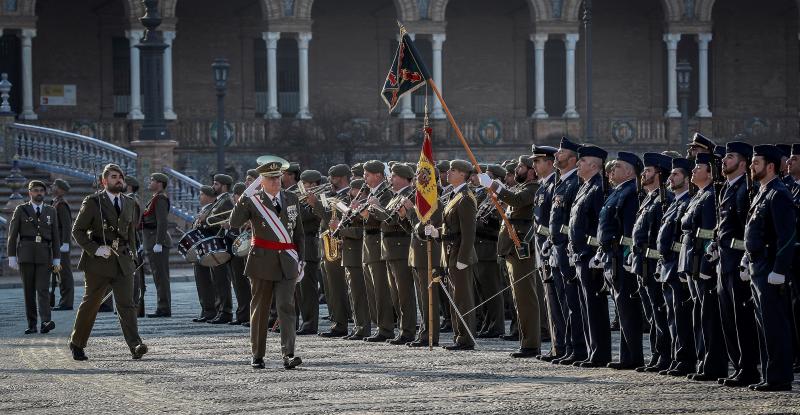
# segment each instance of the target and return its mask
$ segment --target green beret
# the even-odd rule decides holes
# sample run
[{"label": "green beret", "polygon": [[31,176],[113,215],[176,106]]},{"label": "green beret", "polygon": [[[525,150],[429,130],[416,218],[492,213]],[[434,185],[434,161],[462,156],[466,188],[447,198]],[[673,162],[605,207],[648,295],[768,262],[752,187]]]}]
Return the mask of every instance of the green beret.
[{"label": "green beret", "polygon": [[417,169],[417,165],[416,163],[412,163],[408,162],[409,163],[404,163],[410,168],[411,168],[414,173],[416,173]]},{"label": "green beret", "polygon": [[350,188],[353,189],[360,189],[364,184],[364,179],[355,179],[350,182]]},{"label": "green beret", "polygon": [[246,175],[254,179],[258,178],[259,175],[256,169],[249,169],[248,171],[247,169]]},{"label": "green beret", "polygon": [[364,170],[363,163],[356,163],[350,169],[350,171],[354,177],[355,176],[363,177],[364,173]]},{"label": "green beret", "polygon": [[384,165],[385,164],[380,161],[376,160],[371,160],[367,162],[365,162],[363,167],[366,172],[375,173],[385,173],[385,169]]},{"label": "green beret", "polygon": [[450,163],[450,168],[456,170],[464,172],[468,174],[471,174],[473,170],[473,165],[469,162],[465,160],[451,160]]},{"label": "green beret", "polygon": [[228,175],[224,174],[217,174],[213,176],[213,181],[218,182],[224,185],[231,186],[234,182],[232,177]]},{"label": "green beret", "polygon": [[503,167],[505,168],[506,172],[506,174],[512,173],[515,171],[516,167],[517,164],[513,161],[508,161],[504,163]]},{"label": "green beret", "polygon": [[328,172],[328,176],[333,177],[349,177],[351,174],[351,168],[346,164],[338,164],[329,168]]},{"label": "green beret", "polygon": [[304,170],[300,175],[300,179],[301,181],[312,182],[317,182],[321,181],[322,177],[321,173],[319,171],[315,170]]},{"label": "green beret", "polygon": [[436,165],[438,171],[443,172],[448,171],[450,167],[450,164],[448,160],[440,160]]},{"label": "green beret", "polygon": [[204,185],[200,187],[200,191],[201,193],[211,197],[215,197],[216,195],[215,191],[214,191],[213,187],[206,185]]},{"label": "green beret", "polygon": [[492,173],[495,177],[500,178],[504,178],[507,173],[506,169],[501,166],[497,164],[491,164],[487,166],[487,171]]},{"label": "green beret", "polygon": [[39,180],[31,180],[28,185],[28,189],[31,190],[36,187],[40,187],[44,190],[48,189],[46,185],[43,181]]},{"label": "green beret", "polygon": [[55,179],[53,185],[54,186],[64,191],[69,191],[71,187],[68,182],[64,180],[59,178],[60,179]]},{"label": "green beret", "polygon": [[414,175],[413,169],[407,165],[399,162],[394,164],[391,168],[391,172],[396,175],[405,178],[409,180],[413,179]]},{"label": "green beret", "polygon": [[533,161],[530,156],[523,156],[525,155],[519,157],[517,161],[518,164],[522,164],[529,168],[533,168]]},{"label": "green beret", "polygon": [[290,161],[289,167],[286,169],[284,170],[287,172],[299,174],[301,173],[301,171],[299,163],[291,162]]},{"label": "green beret", "polygon": [[234,194],[235,195],[239,196],[243,194],[246,189],[246,188],[245,184],[241,182],[237,182],[233,187],[232,190]]},{"label": "green beret", "polygon": [[141,187],[138,181],[135,177],[131,176],[125,178],[126,185],[135,188]]},{"label": "green beret", "polygon": [[[150,175],[150,179],[154,181],[160,182],[164,184],[164,186],[168,186],[168,177],[166,174],[160,173],[156,172],[158,173],[153,173]],[[217,180],[216,177],[215,175],[215,180]]]}]

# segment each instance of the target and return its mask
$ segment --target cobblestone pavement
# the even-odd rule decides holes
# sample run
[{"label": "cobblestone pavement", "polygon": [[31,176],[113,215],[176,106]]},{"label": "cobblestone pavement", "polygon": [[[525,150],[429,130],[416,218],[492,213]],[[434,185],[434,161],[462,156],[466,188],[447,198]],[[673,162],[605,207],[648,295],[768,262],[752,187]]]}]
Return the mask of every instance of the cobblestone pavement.
[{"label": "cobblestone pavement", "polygon": [[[277,335],[269,334],[265,371],[250,370],[248,336],[245,328],[191,323],[198,309],[194,283],[173,283],[173,317],[168,319],[140,319],[140,332],[150,351],[143,360],[133,361],[123,341],[115,315],[107,313],[100,314],[87,350],[89,362],[74,362],[66,345],[75,312],[53,312],[57,328],[49,334],[22,335],[25,325],[21,289],[0,290],[0,308],[4,317],[0,323],[0,413],[140,413],[273,413],[446,413],[641,413],[800,413],[800,385],[796,380],[794,393],[760,393],[650,374],[557,366],[531,359],[515,360],[507,356],[517,345],[499,340],[479,340],[477,351],[459,352],[412,350],[406,347],[303,336],[298,338],[297,349],[305,364],[293,372],[282,369]],[[148,305],[154,304],[154,291],[148,291]]]}]

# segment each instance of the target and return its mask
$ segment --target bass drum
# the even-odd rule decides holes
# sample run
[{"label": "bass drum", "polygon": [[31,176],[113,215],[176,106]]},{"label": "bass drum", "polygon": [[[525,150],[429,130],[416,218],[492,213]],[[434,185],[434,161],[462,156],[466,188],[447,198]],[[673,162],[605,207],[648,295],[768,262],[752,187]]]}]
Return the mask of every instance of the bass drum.
[{"label": "bass drum", "polygon": [[197,249],[200,242],[208,236],[203,234],[201,230],[197,229],[193,229],[184,233],[181,237],[178,243],[178,251],[188,263],[197,263],[199,260],[200,254]]},{"label": "bass drum", "polygon": [[213,267],[227,263],[232,257],[227,245],[224,237],[218,236],[213,236],[205,238],[199,242],[198,246],[199,254],[199,261],[200,265],[208,267]]},{"label": "bass drum", "polygon": [[235,238],[231,244],[231,249],[234,255],[238,257],[246,257],[250,251],[252,234],[248,229],[247,231],[243,231]]}]

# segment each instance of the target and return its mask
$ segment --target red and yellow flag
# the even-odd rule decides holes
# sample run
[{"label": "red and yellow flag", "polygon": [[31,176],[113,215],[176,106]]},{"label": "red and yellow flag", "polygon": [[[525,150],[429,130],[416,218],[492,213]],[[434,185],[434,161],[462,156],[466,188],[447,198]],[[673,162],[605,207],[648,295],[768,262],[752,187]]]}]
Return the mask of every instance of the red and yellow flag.
[{"label": "red and yellow flag", "polygon": [[423,129],[424,137],[420,158],[417,167],[415,206],[416,212],[421,222],[425,222],[429,221],[432,214],[437,209],[438,201],[438,189],[437,170],[433,160],[431,137],[432,133],[432,129],[426,124]]}]

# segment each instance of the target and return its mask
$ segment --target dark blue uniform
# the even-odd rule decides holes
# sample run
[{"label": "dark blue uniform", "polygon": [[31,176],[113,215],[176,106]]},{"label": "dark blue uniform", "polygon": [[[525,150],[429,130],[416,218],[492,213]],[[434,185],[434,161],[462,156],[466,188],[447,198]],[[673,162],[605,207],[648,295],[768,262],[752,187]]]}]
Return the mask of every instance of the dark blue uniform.
[{"label": "dark blue uniform", "polygon": [[638,286],[636,279],[624,266],[627,256],[631,253],[632,243],[626,245],[622,243],[624,237],[630,239],[639,203],[635,178],[616,186],[605,202],[599,216],[598,237],[602,251],[610,256],[610,260],[605,264],[605,277],[612,287],[616,306],[619,314],[621,336],[619,365],[623,368],[635,368],[643,365],[642,328],[642,312],[641,301],[635,296]]},{"label": "dark blue uniform", "polygon": [[671,361],[671,341],[664,296],[661,283],[654,276],[656,270],[657,260],[656,250],[658,231],[665,210],[672,200],[671,194],[667,194],[662,197],[660,189],[655,189],[646,195],[645,199],[641,203],[633,229],[632,236],[634,244],[632,256],[632,272],[638,276],[641,287],[640,292],[645,315],[650,325],[650,346],[652,354],[648,367],[652,367],[651,371],[660,371],[668,368]]},{"label": "dark blue uniform", "polygon": [[705,251],[711,240],[711,236],[697,237],[699,229],[703,234],[712,232],[716,225],[715,193],[712,184],[697,192],[690,202],[686,212],[682,218],[683,246],[679,261],[679,271],[686,275],[694,304],[693,311],[693,321],[695,340],[695,348],[698,360],[697,375],[702,375],[700,380],[714,380],[727,376],[727,361],[719,314],[719,305],[716,295],[715,265],[706,258]]},{"label": "dark blue uniform", "polygon": [[750,203],[747,177],[742,176],[732,184],[726,182],[722,188],[718,206],[719,216],[718,220],[717,243],[719,251],[718,279],[717,290],[719,301],[722,329],[729,358],[735,371],[734,376],[743,379],[743,386],[759,382],[760,376],[757,368],[758,362],[758,346],[753,340],[756,335],[756,324],[750,284],[739,277],[739,266],[745,250],[742,241]]},{"label": "dark blue uniform", "polygon": [[792,368],[792,345],[790,337],[789,300],[785,284],[774,284],[767,281],[771,272],[789,277],[794,252],[795,228],[795,215],[791,195],[782,181],[774,179],[762,186],[752,203],[745,229],[744,240],[750,262],[751,284],[756,306],[756,315],[758,326],[761,363],[765,382],[769,385],[790,385],[793,379]]},{"label": "dark blue uniform", "polygon": [[[589,351],[586,366],[604,366],[611,361],[611,337],[607,296],[603,290],[603,281],[602,270],[589,267],[589,260],[595,255],[597,248],[596,238],[600,212],[605,198],[602,177],[600,173],[583,183],[579,190],[571,209],[569,226],[570,250],[572,252],[581,290],[580,295],[580,303]],[[589,244],[589,237],[593,237],[593,243]]]},{"label": "dark blue uniform", "polygon": [[[795,253],[791,272],[792,276],[790,281],[791,289],[792,320],[794,333],[793,339],[794,351],[794,373],[800,372],[800,244],[795,241]],[[788,188],[791,194],[795,208],[795,214],[796,218],[800,217],[800,184],[794,182]],[[800,235],[800,221],[796,221],[796,241]]]},{"label": "dark blue uniform", "polygon": [[534,217],[535,245],[539,274],[543,282],[550,323],[552,347],[549,356],[558,357],[565,355],[565,338],[566,326],[558,294],[549,262],[549,256],[542,255],[542,247],[548,239],[553,193],[558,175],[554,173],[546,180],[541,183],[535,194],[533,213]]},{"label": "dark blue uniform", "polygon": [[670,371],[663,373],[679,376],[694,372],[696,368],[697,358],[695,350],[692,315],[693,306],[684,274],[678,272],[678,258],[680,243],[682,239],[681,220],[689,204],[690,196],[688,191],[674,199],[664,214],[657,236],[657,249],[661,257],[659,270],[666,304],[667,316],[672,341]]},{"label": "dark blue uniform", "polygon": [[580,184],[577,173],[573,172],[567,177],[562,176],[556,184],[553,195],[550,219],[550,238],[552,245],[550,263],[553,264],[552,273],[562,312],[566,324],[565,337],[565,359],[572,362],[584,360],[587,356],[586,343],[583,326],[583,321],[580,310],[579,289],[574,267],[569,264],[569,255],[567,251],[568,237],[567,233],[562,231],[562,226],[568,225],[570,211]]}]

